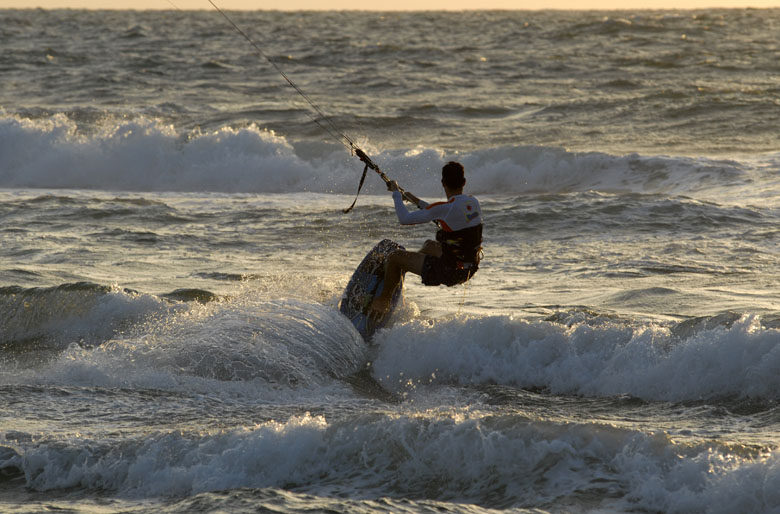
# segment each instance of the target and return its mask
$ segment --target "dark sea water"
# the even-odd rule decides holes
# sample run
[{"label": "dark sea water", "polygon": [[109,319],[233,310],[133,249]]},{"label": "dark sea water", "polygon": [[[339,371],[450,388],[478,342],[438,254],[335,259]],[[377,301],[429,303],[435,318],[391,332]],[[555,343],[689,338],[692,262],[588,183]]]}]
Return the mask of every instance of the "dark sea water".
[{"label": "dark sea water", "polygon": [[[0,10],[0,512],[284,512],[780,512],[780,39],[780,10],[565,12],[229,12],[272,62],[263,57],[216,12]],[[467,166],[467,191],[479,196],[486,220],[483,264],[467,287],[427,288],[408,276],[405,297],[389,325],[367,345],[337,307],[354,267],[377,241],[389,237],[413,249],[432,236],[432,226],[399,227],[385,185],[372,172],[352,214],[341,214],[356,192],[363,165],[319,125],[331,126],[277,73],[277,66],[393,179],[429,202],[442,199],[438,170],[451,158]]]}]

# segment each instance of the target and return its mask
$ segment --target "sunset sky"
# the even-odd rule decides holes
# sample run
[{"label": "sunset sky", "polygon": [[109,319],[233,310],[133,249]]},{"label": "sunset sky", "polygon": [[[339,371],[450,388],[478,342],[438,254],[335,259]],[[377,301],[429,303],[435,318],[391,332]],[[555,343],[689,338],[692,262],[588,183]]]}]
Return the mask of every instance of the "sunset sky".
[{"label": "sunset sky", "polygon": [[[376,0],[372,2],[364,0],[221,0],[216,3],[224,9],[259,9],[288,10],[311,9],[318,10],[341,9],[378,10],[426,10],[511,9],[643,9],[692,9],[722,7],[780,7],[780,0],[518,0]],[[174,4],[179,9],[212,9],[207,0],[0,0],[0,8],[80,8],[103,9],[172,9]]]}]

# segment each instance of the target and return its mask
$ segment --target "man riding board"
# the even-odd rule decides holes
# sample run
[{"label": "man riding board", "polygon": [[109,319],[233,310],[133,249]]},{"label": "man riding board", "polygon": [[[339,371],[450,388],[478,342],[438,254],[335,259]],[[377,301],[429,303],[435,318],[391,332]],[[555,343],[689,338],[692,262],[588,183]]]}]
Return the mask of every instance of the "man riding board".
[{"label": "man riding board", "polygon": [[427,240],[419,252],[403,250],[397,250],[388,255],[385,261],[385,283],[382,294],[374,299],[369,315],[377,319],[381,318],[389,308],[393,293],[400,282],[404,272],[411,272],[421,276],[423,284],[427,286],[441,285],[452,286],[466,282],[477,272],[481,254],[483,220],[479,203],[475,197],[462,194],[466,182],[463,165],[452,160],[443,166],[441,182],[448,201],[429,204],[406,192],[406,197],[416,203],[420,210],[411,212],[407,210],[397,183],[393,181],[388,182],[388,189],[392,191],[397,216],[402,226],[435,221],[439,227],[435,241]]}]

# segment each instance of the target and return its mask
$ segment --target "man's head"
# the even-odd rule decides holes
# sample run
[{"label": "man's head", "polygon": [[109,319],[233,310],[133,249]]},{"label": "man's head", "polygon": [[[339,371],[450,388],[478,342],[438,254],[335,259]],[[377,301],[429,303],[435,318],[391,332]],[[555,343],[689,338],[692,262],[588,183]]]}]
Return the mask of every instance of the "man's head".
[{"label": "man's head", "polygon": [[452,191],[457,191],[462,189],[466,182],[464,174],[464,168],[459,162],[451,161],[443,166],[442,171],[442,185],[446,188]]}]

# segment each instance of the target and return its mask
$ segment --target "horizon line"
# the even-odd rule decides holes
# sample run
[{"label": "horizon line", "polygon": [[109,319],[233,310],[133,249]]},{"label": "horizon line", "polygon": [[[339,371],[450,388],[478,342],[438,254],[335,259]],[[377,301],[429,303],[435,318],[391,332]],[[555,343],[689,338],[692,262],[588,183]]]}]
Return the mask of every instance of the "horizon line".
[{"label": "horizon line", "polygon": [[[259,8],[219,7],[226,11],[305,12],[365,12],[388,13],[413,12],[488,12],[492,11],[515,12],[531,12],[562,11],[577,12],[582,11],[621,12],[644,11],[679,11],[754,10],[773,10],[780,9],[780,4],[776,6],[742,6],[726,7],[722,6],[682,7],[590,7],[574,8],[556,7],[534,8],[505,8],[501,7],[487,8],[472,8],[388,9],[352,8],[292,8],[288,9],[280,8]],[[167,6],[138,8],[126,7],[27,7],[4,7],[0,5],[0,10],[30,11],[34,10],[55,11],[162,11],[170,10],[175,11],[210,11],[214,8],[204,7],[196,7],[180,8],[172,4]]]}]

